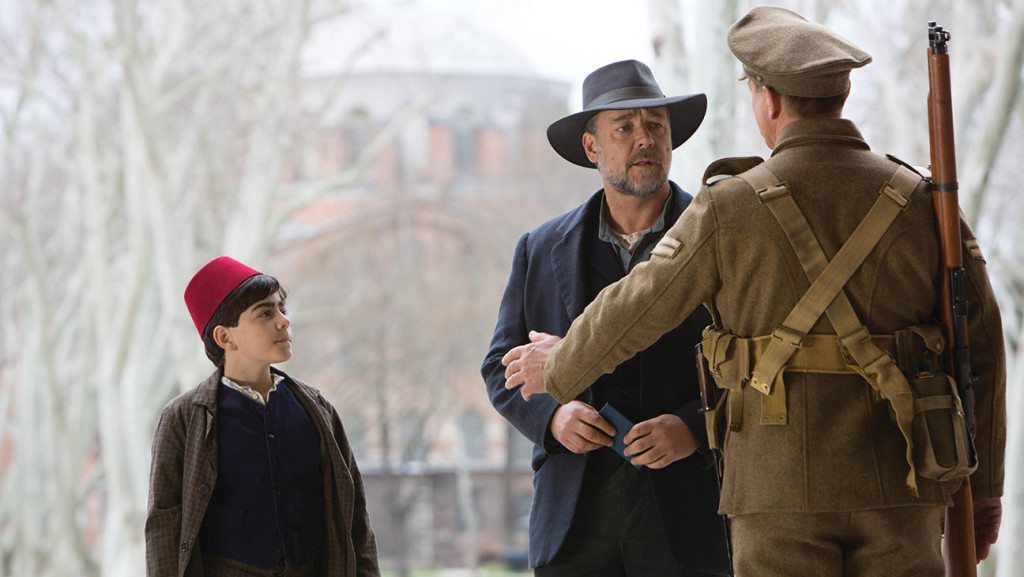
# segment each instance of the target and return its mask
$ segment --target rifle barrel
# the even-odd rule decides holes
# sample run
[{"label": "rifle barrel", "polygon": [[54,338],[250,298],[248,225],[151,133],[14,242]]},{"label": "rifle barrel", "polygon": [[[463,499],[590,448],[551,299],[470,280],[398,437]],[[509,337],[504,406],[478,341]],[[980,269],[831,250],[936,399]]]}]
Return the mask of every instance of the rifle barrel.
[{"label": "rifle barrel", "polygon": [[[968,356],[966,282],[963,261],[957,181],[948,49],[949,33],[932,21],[929,26],[928,70],[929,78],[928,111],[931,160],[931,186],[940,238],[943,271],[940,295],[940,314],[946,337],[946,367],[957,383],[970,433],[974,434],[973,396]],[[944,547],[947,575],[951,577],[977,577],[972,493],[969,478],[964,478],[961,487],[953,496],[954,506],[947,508]]]}]

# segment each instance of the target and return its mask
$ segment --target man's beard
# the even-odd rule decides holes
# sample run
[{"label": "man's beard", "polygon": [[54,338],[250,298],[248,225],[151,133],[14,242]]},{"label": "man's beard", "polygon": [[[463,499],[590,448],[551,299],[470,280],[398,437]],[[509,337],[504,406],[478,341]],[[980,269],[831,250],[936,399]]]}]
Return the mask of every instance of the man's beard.
[{"label": "man's beard", "polygon": [[[619,172],[603,167],[603,154],[598,154],[597,167],[603,178],[617,190],[628,196],[639,198],[645,198],[649,197],[661,189],[667,181],[667,168],[661,163],[661,159],[653,152],[641,152],[629,160],[624,171]],[[630,178],[629,171],[633,164],[644,159],[659,163],[650,165],[646,170],[658,171],[653,177],[641,179]]]}]

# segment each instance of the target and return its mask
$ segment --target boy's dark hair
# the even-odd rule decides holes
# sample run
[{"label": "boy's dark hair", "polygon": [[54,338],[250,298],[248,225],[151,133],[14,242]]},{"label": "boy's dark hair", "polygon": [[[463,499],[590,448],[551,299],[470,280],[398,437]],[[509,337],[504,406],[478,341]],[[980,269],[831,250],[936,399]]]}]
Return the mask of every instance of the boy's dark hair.
[{"label": "boy's dark hair", "polygon": [[203,340],[207,357],[219,368],[223,368],[225,360],[225,350],[218,345],[213,337],[213,330],[218,326],[234,327],[238,325],[241,314],[254,304],[280,291],[283,301],[288,293],[275,277],[264,274],[259,274],[251,277],[242,282],[230,293],[223,300],[216,309],[204,329]]}]

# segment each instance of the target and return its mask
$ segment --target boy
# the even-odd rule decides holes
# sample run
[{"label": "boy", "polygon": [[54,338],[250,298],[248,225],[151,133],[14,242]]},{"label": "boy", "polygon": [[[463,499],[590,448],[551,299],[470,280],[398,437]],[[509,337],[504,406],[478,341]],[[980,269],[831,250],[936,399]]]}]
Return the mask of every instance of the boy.
[{"label": "boy", "polygon": [[148,514],[145,528],[147,576],[263,577],[379,576],[374,535],[369,524],[361,478],[337,412],[317,390],[270,366],[291,357],[291,328],[285,309],[286,293],[277,280],[228,257],[218,257],[201,268],[187,285],[184,296],[191,317],[217,370],[202,383],[171,401],[164,410],[154,435]]}]

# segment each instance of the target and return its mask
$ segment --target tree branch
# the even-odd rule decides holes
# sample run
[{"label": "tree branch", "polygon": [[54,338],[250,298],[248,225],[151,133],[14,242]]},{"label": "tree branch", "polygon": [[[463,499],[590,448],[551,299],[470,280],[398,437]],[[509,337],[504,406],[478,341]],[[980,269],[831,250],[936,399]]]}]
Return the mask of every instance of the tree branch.
[{"label": "tree branch", "polygon": [[298,211],[329,192],[341,189],[357,181],[365,175],[372,163],[411,121],[423,114],[436,97],[436,93],[431,91],[425,93],[394,116],[382,130],[378,132],[358,156],[351,167],[335,175],[295,186],[284,186],[282,192],[284,197],[290,199],[271,221],[269,228],[272,238],[276,236],[282,225]]}]

